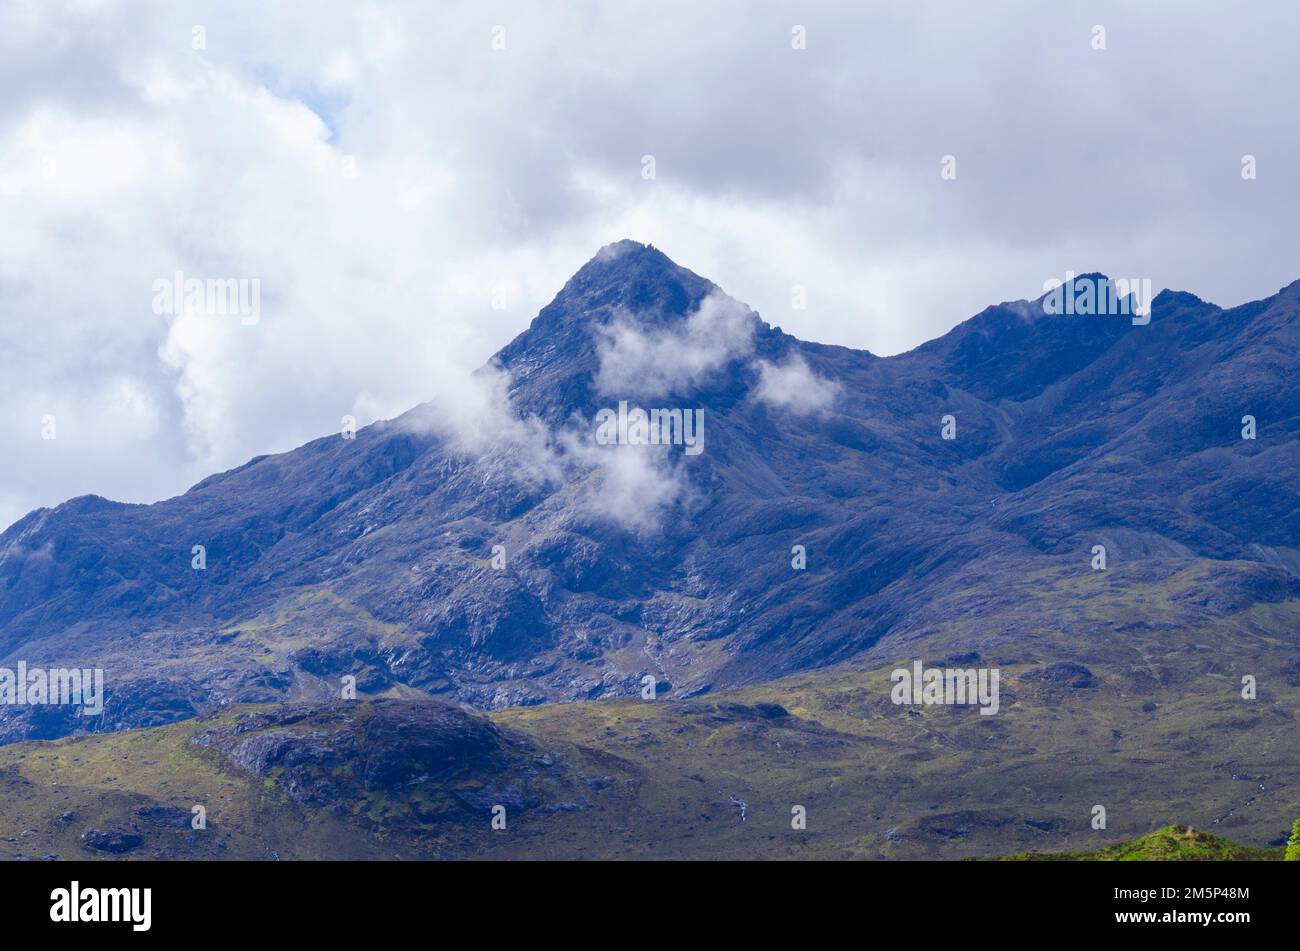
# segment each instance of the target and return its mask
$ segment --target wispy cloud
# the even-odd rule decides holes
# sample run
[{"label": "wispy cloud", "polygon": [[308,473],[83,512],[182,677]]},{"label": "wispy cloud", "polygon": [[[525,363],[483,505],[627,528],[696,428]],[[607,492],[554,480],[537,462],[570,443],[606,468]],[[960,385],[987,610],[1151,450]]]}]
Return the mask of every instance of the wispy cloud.
[{"label": "wispy cloud", "polygon": [[505,477],[553,491],[572,490],[579,516],[602,521],[637,534],[655,534],[661,529],[667,509],[692,497],[682,469],[680,455],[666,446],[596,445],[593,423],[577,418],[554,430],[537,417],[521,415],[509,396],[510,374],[494,365],[458,382],[453,392],[444,393],[400,418],[400,426],[446,439],[452,450],[470,456]]},{"label": "wispy cloud", "polygon": [[833,405],[840,389],[838,383],[818,376],[811,369],[801,355],[795,353],[782,365],[763,360],[757,361],[759,379],[751,394],[757,400],[770,406],[804,415],[827,412]]},{"label": "wispy cloud", "polygon": [[757,316],[744,305],[717,291],[703,300],[697,310],[680,323],[663,326],[645,326],[634,315],[624,314],[601,329],[597,349],[600,360],[595,385],[601,393],[622,398],[649,398],[683,392],[697,387],[717,371],[733,361],[748,356],[753,350]]}]

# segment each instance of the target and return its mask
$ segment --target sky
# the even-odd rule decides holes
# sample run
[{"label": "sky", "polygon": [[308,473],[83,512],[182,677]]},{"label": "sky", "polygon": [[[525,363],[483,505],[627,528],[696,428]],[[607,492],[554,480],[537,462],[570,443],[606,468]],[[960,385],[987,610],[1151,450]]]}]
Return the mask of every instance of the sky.
[{"label": "sky", "polygon": [[[176,495],[207,475],[338,430],[345,415],[364,425],[431,399],[456,402],[470,373],[515,336],[597,249],[623,237],[651,243],[797,337],[891,354],[918,346],[993,303],[1041,295],[1046,280],[1094,270],[1192,292],[1226,307],[1267,296],[1300,276],[1295,227],[1300,219],[1300,76],[1294,51],[1300,8],[1269,2],[827,2],[591,3],[146,2],[3,0],[0,24],[0,400],[10,420],[0,451],[0,525],[82,493],[141,503]],[[243,311],[222,314],[170,291],[184,281],[230,282],[245,292]],[[765,384],[776,399],[791,388],[775,375]]]}]

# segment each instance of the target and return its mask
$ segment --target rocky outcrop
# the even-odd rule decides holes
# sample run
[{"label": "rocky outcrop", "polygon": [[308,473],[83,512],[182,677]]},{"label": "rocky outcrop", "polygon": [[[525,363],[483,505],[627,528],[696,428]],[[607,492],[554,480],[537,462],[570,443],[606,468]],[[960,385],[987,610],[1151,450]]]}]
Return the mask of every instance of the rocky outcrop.
[{"label": "rocky outcrop", "polygon": [[522,752],[486,719],[438,701],[403,701],[382,699],[369,702],[340,702],[326,706],[286,705],[272,710],[243,713],[230,723],[197,732],[192,743],[214,749],[228,766],[268,779],[288,798],[306,807],[348,810],[374,792],[395,793],[404,788],[427,783],[446,784],[457,778],[491,775],[512,765]]}]

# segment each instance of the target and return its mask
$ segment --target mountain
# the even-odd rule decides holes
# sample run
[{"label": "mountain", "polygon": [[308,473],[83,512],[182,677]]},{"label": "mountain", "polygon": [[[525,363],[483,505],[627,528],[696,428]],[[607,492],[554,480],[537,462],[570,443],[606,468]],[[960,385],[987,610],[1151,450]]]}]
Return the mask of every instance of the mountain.
[{"label": "mountain", "polygon": [[[0,741],[169,724],[227,704],[326,700],[349,673],[363,696],[434,695],[482,709],[639,695],[647,673],[664,699],[689,698],[828,667],[971,655],[1009,662],[1117,664],[1133,690],[1244,671],[1279,684],[1300,684],[1293,607],[1300,602],[1300,386],[1293,371],[1300,342],[1300,281],[1267,299],[1226,310],[1182,292],[1159,293],[1144,326],[1121,316],[1047,315],[1041,301],[1000,303],[912,352],[890,357],[796,340],[651,247],[626,240],[602,249],[482,372],[462,405],[426,405],[345,438],[336,434],[206,479],[178,498],[137,506],[87,496],[29,514],[0,535],[0,665],[104,667],[108,698],[102,718],[82,719],[65,707],[0,707]],[[597,445],[595,420],[620,405],[704,411],[703,447]],[[1255,417],[1258,439],[1241,439],[1243,415]],[[1106,546],[1107,570],[1092,569],[1094,545]],[[1161,645],[1175,642],[1189,654],[1174,663]],[[192,568],[193,545],[205,546],[206,568]],[[804,546],[806,570],[792,569],[793,547]],[[941,436],[948,415],[957,438]]]}]

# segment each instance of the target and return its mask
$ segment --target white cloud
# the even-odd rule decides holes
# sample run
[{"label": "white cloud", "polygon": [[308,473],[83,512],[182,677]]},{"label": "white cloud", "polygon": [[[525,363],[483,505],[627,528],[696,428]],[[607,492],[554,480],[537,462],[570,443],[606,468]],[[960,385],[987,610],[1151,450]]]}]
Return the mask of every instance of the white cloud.
[{"label": "white cloud", "polygon": [[534,416],[523,416],[508,396],[510,375],[494,366],[459,381],[454,394],[444,393],[401,419],[411,430],[431,433],[449,440],[455,450],[477,458],[498,476],[527,484],[560,488],[570,481],[577,512],[586,517],[605,521],[632,532],[652,535],[660,532],[665,511],[675,503],[690,501],[691,493],[671,447],[596,444],[594,422],[577,419],[554,431]]},{"label": "white cloud", "polygon": [[684,497],[686,485],[667,460],[667,450],[646,451],[644,447],[617,446],[608,448],[602,455],[602,463],[595,486],[588,489],[584,501],[589,510],[628,529],[646,534],[655,534],[661,529],[663,516],[670,506]]},{"label": "white cloud", "polygon": [[759,379],[752,393],[754,398],[770,406],[805,415],[823,413],[832,407],[840,388],[837,383],[818,376],[808,366],[802,356],[795,353],[784,364],[776,364],[763,360],[757,361]]},{"label": "white cloud", "polygon": [[[61,2],[0,4],[0,221],[0,403],[13,415],[0,476],[0,523],[82,492],[141,502],[174,494],[207,474],[336,430],[340,416],[391,417],[428,398],[455,399],[468,374],[521,329],[595,249],[625,236],[651,242],[799,337],[890,353],[911,348],[997,300],[1036,295],[1045,278],[1071,270],[1145,276],[1228,305],[1268,294],[1297,277],[1292,237],[1300,190],[1285,166],[1300,149],[1300,125],[1287,121],[1299,69],[1289,47],[1299,17],[1292,4],[1251,4],[1249,14],[1214,3],[1093,4],[1085,18],[1067,5],[1014,0],[997,10],[922,2],[884,10],[848,4],[807,10],[808,50],[790,49],[788,10],[774,2],[698,4],[662,18],[580,2],[559,8],[506,2],[489,15],[470,1],[422,5]],[[263,319],[255,327],[150,312],[151,283],[178,270],[200,278],[260,278]],[[610,385],[648,378],[636,361],[673,355],[632,334],[611,340]],[[721,342],[705,338],[700,351],[647,374],[655,387],[708,374]],[[1259,180],[1242,181],[1238,163],[1246,152],[1258,157]],[[40,440],[40,417],[58,415],[59,440]],[[1108,50],[1090,49],[1092,23],[1107,24]],[[957,181],[939,179],[942,155],[957,155]],[[657,179],[641,178],[642,155],[655,155]],[[491,49],[493,25],[506,26],[506,50]],[[792,308],[793,284],[807,287],[807,309]],[[206,48],[191,48],[193,25],[206,27]]]},{"label": "white cloud", "polygon": [[600,392],[620,398],[631,396],[646,398],[690,391],[729,363],[752,352],[757,319],[749,308],[724,294],[711,293],[683,322],[664,325],[647,324],[636,315],[623,313],[602,329],[597,348],[599,363],[595,384]]}]

